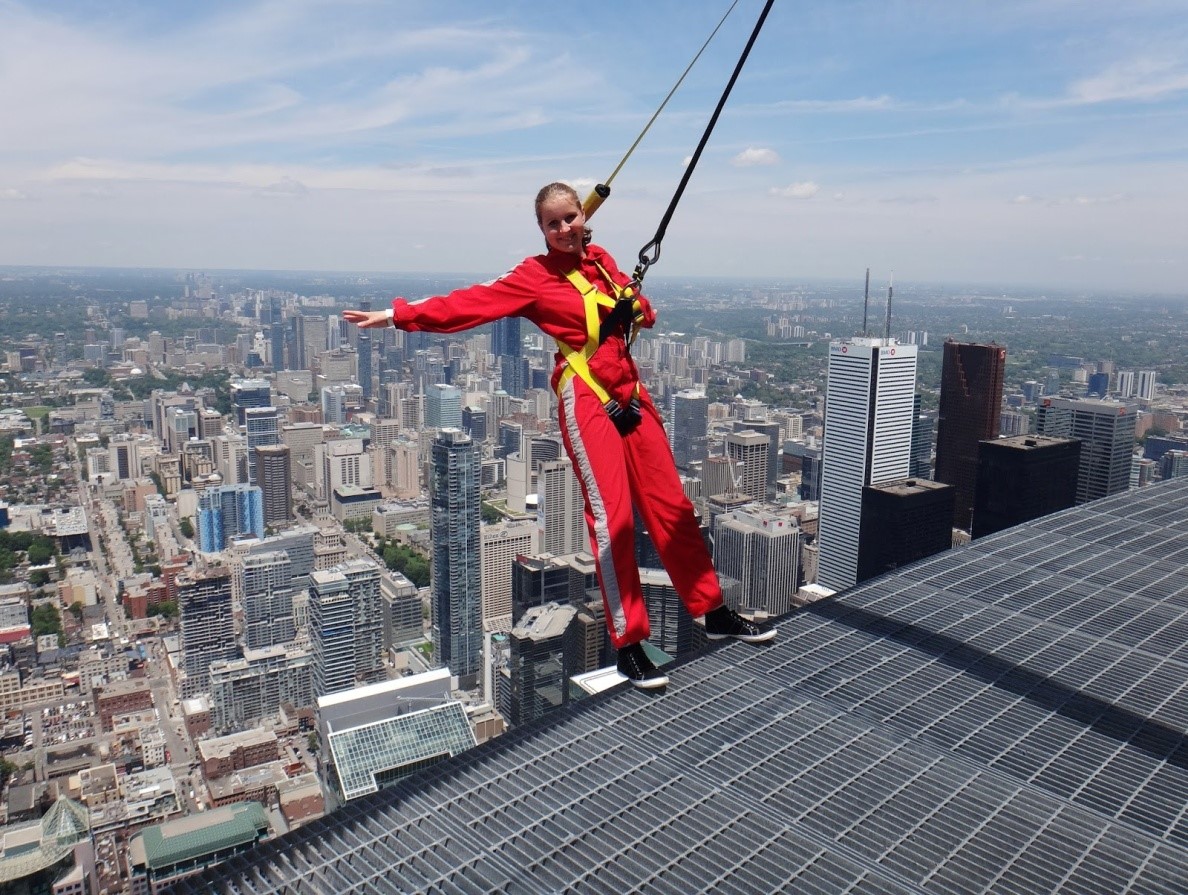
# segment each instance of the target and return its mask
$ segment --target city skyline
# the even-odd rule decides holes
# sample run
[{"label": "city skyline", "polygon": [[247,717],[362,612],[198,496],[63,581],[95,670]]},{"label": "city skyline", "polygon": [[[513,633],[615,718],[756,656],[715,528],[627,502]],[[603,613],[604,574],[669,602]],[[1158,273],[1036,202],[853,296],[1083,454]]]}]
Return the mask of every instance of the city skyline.
[{"label": "city skyline", "polygon": [[[540,246],[529,203],[539,184],[561,178],[584,190],[607,176],[721,15],[726,4],[606,4],[595,23],[562,22],[529,4],[453,4],[447,12],[428,4],[215,4],[183,12],[129,1],[113,7],[11,3],[0,8],[0,29],[9,37],[1,101],[7,136],[0,160],[0,264],[498,273]],[[1179,4],[1148,2],[1113,8],[1045,2],[953,9],[932,1],[896,5],[849,2],[818,10],[776,4],[669,230],[662,273],[677,276],[842,277],[865,266],[922,282],[953,280],[1175,293],[1183,274],[1176,216],[1188,190],[1181,172],[1188,135],[1188,34]],[[615,183],[615,193],[595,220],[599,239],[621,255],[649,240],[762,4],[749,0],[735,11]]]}]

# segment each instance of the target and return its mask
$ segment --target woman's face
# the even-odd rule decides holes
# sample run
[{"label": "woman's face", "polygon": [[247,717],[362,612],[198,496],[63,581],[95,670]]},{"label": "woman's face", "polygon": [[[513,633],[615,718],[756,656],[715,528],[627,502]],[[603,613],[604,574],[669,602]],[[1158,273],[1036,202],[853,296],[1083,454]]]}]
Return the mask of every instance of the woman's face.
[{"label": "woman's face", "polygon": [[579,204],[572,197],[562,193],[557,193],[545,200],[540,207],[540,227],[550,248],[557,251],[582,256],[584,252],[583,238],[585,230],[585,219]]}]

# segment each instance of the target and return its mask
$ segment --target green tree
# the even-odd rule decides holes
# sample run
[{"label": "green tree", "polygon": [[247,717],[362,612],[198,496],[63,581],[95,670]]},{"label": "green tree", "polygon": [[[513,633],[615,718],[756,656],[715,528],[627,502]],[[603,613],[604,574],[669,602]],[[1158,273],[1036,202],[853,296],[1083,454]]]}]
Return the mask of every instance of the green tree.
[{"label": "green tree", "polygon": [[483,523],[492,524],[497,523],[502,520],[503,516],[498,509],[486,502],[481,502],[481,517]]},{"label": "green tree", "polygon": [[62,634],[62,629],[60,615],[57,608],[51,603],[44,603],[34,608],[31,622],[32,632],[35,637],[50,634]]},{"label": "green tree", "polygon": [[17,765],[4,758],[0,758],[0,791],[4,788],[11,776],[15,774],[19,769]]},{"label": "green tree", "polygon": [[192,539],[195,533],[194,530],[193,525],[189,517],[182,517],[179,524],[179,529],[181,534],[188,539]]},{"label": "green tree", "polygon": [[30,565],[42,565],[50,561],[51,558],[56,555],[58,551],[55,543],[52,539],[45,537],[39,537],[33,543],[28,546],[26,555]]},{"label": "green tree", "polygon": [[49,583],[49,573],[43,569],[37,569],[30,574],[29,579],[29,583],[34,587],[41,587]]},{"label": "green tree", "polygon": [[82,602],[76,601],[71,603],[68,609],[75,618],[77,622],[81,623],[84,612],[84,608]]}]

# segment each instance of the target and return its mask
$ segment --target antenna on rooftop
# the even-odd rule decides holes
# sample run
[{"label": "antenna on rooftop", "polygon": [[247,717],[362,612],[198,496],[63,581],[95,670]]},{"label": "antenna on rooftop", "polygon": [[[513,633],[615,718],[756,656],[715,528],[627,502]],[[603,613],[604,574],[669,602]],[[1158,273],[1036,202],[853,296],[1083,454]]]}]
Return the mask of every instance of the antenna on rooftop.
[{"label": "antenna on rooftop", "polygon": [[893,288],[893,271],[892,271],[888,286],[886,313],[885,324],[885,339],[889,342],[890,338],[891,324],[891,308]]},{"label": "antenna on rooftop", "polygon": [[862,335],[865,337],[869,335],[868,326],[869,284],[870,286],[870,270],[868,266],[866,269],[865,282],[864,303],[863,322]]}]

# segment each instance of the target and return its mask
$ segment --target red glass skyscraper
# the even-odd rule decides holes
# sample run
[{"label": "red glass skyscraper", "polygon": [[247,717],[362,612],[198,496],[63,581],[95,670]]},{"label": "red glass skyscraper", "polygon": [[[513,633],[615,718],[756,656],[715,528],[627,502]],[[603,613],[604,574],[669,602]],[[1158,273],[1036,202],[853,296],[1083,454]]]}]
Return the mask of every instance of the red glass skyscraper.
[{"label": "red glass skyscraper", "polygon": [[977,482],[979,441],[998,437],[1005,367],[1006,351],[1005,346],[963,343],[948,340],[944,345],[944,349],[937,432],[935,480],[953,485],[956,491],[953,527],[970,531]]}]

